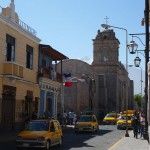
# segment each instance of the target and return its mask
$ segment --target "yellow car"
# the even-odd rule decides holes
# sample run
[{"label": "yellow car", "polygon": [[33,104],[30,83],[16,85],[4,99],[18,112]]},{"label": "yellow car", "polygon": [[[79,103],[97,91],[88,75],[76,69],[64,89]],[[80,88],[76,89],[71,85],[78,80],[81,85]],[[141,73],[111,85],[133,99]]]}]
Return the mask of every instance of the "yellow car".
[{"label": "yellow car", "polygon": [[126,129],[126,118],[127,120],[127,125],[129,129],[132,129],[132,126],[131,121],[132,123],[131,119],[131,115],[129,113],[127,117],[126,115],[127,114],[124,114],[118,118],[117,125],[117,129]]},{"label": "yellow car", "polygon": [[109,113],[104,117],[103,122],[105,124],[111,124],[115,125],[117,122],[117,113],[111,112],[113,113]]},{"label": "yellow car", "polygon": [[92,132],[97,131],[99,130],[99,126],[98,121],[95,115],[81,115],[75,124],[75,125],[74,129],[75,133],[82,131],[88,131]]},{"label": "yellow car", "polygon": [[53,119],[44,119],[39,120],[34,120],[29,122],[26,129],[25,130],[20,132],[17,137],[16,142],[16,147],[17,149],[26,148],[44,148],[45,150],[49,150],[50,147],[54,145],[61,145],[62,143],[63,136],[61,127],[58,121]]}]

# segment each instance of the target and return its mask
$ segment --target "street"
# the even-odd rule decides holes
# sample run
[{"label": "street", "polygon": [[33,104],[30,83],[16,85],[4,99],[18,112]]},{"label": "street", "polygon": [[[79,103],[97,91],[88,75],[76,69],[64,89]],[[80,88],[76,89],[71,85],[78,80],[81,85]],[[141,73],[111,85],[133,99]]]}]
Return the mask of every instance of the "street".
[{"label": "street", "polygon": [[[116,125],[99,125],[99,131],[94,133],[75,133],[72,127],[68,127],[64,129],[64,136],[63,145],[62,143],[61,147],[57,146],[55,146],[50,149],[55,150],[73,150],[77,149],[84,150],[107,150],[114,144],[122,137],[125,135],[125,130],[117,130]],[[16,150],[15,144],[15,140],[13,139],[11,140],[0,142],[0,150]]]}]

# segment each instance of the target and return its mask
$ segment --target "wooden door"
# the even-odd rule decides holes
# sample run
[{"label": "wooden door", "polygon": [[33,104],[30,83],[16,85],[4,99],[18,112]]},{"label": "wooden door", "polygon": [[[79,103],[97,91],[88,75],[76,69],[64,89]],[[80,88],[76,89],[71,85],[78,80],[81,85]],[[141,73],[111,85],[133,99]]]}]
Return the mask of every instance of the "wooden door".
[{"label": "wooden door", "polygon": [[3,94],[2,105],[3,110],[2,113],[2,126],[4,130],[8,130],[9,131],[14,129],[14,122],[15,114],[14,112],[15,108],[14,110],[15,106],[15,97],[7,94]]}]

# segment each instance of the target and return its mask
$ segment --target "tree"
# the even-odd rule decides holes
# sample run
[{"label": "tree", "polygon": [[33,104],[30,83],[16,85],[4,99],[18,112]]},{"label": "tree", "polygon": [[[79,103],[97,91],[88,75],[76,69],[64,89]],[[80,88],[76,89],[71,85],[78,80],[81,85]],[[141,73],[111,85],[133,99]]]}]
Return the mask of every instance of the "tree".
[{"label": "tree", "polygon": [[134,94],[134,99],[136,102],[139,108],[141,108],[141,106],[142,96],[140,94],[136,94],[135,96]]}]

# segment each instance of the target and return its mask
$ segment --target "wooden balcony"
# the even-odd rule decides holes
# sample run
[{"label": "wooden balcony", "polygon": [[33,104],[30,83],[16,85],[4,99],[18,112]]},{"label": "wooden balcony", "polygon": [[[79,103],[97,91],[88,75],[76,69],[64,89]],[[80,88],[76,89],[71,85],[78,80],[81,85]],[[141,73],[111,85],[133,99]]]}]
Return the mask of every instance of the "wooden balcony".
[{"label": "wooden balcony", "polygon": [[60,73],[56,73],[55,77],[52,77],[51,70],[46,68],[41,68],[43,69],[39,72],[38,73],[38,78],[41,77],[47,78],[54,81],[59,82],[61,83],[62,81],[62,77]]},{"label": "wooden balcony", "polygon": [[23,70],[24,70],[23,66],[21,66],[12,62],[5,62],[4,65],[3,74],[6,75],[10,75],[19,77],[23,78]]}]

